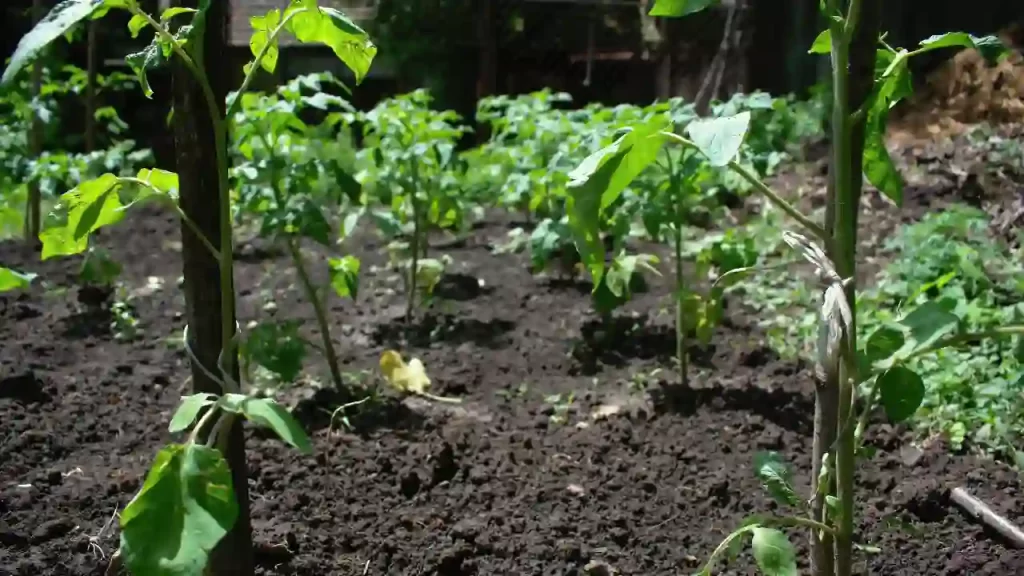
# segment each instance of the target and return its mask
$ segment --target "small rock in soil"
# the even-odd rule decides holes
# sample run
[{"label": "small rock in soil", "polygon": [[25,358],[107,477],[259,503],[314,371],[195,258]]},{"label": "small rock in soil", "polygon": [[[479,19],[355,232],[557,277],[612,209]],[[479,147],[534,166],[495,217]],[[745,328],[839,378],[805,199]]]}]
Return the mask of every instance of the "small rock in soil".
[{"label": "small rock in soil", "polygon": [[64,536],[70,532],[75,528],[74,524],[69,518],[62,518],[46,522],[37,527],[31,537],[31,542],[35,545]]},{"label": "small rock in soil", "polygon": [[42,381],[37,377],[33,371],[28,370],[16,375],[0,378],[0,399],[11,399],[22,402],[29,403],[45,402],[49,400],[49,395],[44,391]]}]

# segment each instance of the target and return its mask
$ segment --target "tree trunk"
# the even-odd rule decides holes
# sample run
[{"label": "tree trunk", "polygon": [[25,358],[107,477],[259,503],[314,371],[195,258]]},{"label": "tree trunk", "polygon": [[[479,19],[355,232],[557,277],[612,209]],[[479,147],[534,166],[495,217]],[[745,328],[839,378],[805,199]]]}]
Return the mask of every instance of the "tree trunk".
[{"label": "tree trunk", "polygon": [[[181,208],[213,245],[218,247],[221,231],[219,178],[214,127],[200,85],[182,63],[176,59],[172,69],[173,91],[175,157],[179,176]],[[218,261],[184,222],[181,227],[185,291],[190,344],[198,360],[212,373],[218,374],[217,359],[224,345],[221,326],[222,307],[235,304],[223,301]],[[234,492],[239,506],[238,521],[211,554],[208,572],[211,576],[251,576],[254,571],[252,540],[244,443],[241,422],[236,420],[229,434],[225,455],[232,472]],[[208,12],[202,51],[205,59],[202,65],[210,82],[222,116],[225,112],[225,102],[230,76],[226,54],[227,2],[213,2]],[[223,393],[220,384],[207,377],[202,367],[192,364],[193,392]],[[197,8],[197,0],[176,0],[176,6]],[[237,361],[227,361],[233,367],[237,381]]]},{"label": "tree trunk", "polygon": [[96,148],[96,120],[95,115],[97,107],[97,89],[96,85],[98,68],[97,57],[97,35],[98,21],[94,20],[87,23],[87,75],[85,129],[85,152],[93,152]]},{"label": "tree trunk", "polygon": [[[26,243],[33,246],[39,246],[39,235],[41,224],[41,193],[38,181],[32,179],[28,186],[28,195],[25,216],[25,222],[24,231]],[[28,139],[29,151],[33,160],[38,159],[43,150],[43,144],[44,128],[38,114],[33,111],[31,118]],[[31,93],[33,100],[39,97],[41,90],[44,60],[48,50],[43,49],[37,54],[31,70]],[[32,18],[34,24],[42,20],[45,15],[44,0],[33,0],[32,7]]]}]

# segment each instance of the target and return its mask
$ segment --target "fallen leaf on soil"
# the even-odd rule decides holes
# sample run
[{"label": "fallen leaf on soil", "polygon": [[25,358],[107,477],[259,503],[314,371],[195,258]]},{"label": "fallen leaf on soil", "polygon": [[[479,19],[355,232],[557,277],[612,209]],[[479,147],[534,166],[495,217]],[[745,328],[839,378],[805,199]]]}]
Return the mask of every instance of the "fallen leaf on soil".
[{"label": "fallen leaf on soil", "polygon": [[425,367],[418,358],[412,358],[407,365],[398,352],[391,350],[383,352],[380,361],[380,368],[386,380],[394,387],[403,392],[415,394],[424,394],[432,383],[426,373]]}]

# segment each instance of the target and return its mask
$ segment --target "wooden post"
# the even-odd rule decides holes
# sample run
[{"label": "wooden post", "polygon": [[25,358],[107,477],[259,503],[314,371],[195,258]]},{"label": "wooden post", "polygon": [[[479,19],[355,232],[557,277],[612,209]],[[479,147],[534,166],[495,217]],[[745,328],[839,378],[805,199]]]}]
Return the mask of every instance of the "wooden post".
[{"label": "wooden post", "polygon": [[96,88],[98,70],[97,55],[97,35],[98,21],[94,20],[87,23],[87,76],[86,99],[85,134],[85,152],[93,152],[96,148],[96,122],[95,115],[97,107],[97,86]]},{"label": "wooden post", "polygon": [[[219,197],[219,173],[213,124],[200,86],[186,67],[176,58],[172,67],[175,153],[180,186],[180,207],[214,246],[218,246],[221,232]],[[185,292],[190,344],[196,357],[207,369],[192,364],[193,392],[223,393],[220,384],[206,376],[206,370],[218,375],[218,357],[224,345],[221,328],[222,306],[234,306],[234,302],[223,302],[218,262],[189,227],[181,224]],[[237,522],[212,553],[207,572],[210,576],[253,576],[254,566],[244,441],[240,420],[236,421],[229,434],[225,455],[232,472],[234,493],[240,507]],[[204,67],[223,117],[230,78],[226,45],[229,2],[216,1],[209,8],[203,42]],[[195,8],[198,0],[177,0],[174,5]],[[235,367],[237,381],[237,361],[228,363]]]},{"label": "wooden post", "polygon": [[[24,232],[26,243],[33,246],[39,246],[39,235],[41,224],[41,192],[37,181],[31,181],[28,186],[28,195],[25,216]],[[43,146],[44,128],[38,114],[33,111],[31,118],[28,138],[29,152],[34,161],[42,154]],[[44,60],[48,50],[41,50],[36,57],[31,70],[31,94],[33,99],[38,98],[41,91]],[[32,7],[32,18],[34,24],[39,22],[45,15],[44,0],[33,0]]]}]

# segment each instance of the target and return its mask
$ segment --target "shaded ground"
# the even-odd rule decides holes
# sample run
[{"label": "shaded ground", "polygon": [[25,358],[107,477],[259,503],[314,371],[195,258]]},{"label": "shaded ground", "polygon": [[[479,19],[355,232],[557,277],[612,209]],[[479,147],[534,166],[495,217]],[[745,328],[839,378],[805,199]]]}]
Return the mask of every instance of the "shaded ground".
[{"label": "shaded ground", "polygon": [[[755,451],[775,449],[796,465],[802,491],[809,483],[812,386],[809,367],[775,358],[735,302],[710,348],[701,352],[695,390],[670,392],[672,343],[667,285],[656,282],[624,312],[648,321],[632,333],[580,340],[581,328],[591,319],[585,287],[557,285],[528,273],[522,256],[490,254],[489,245],[504,239],[508,225],[493,218],[448,252],[458,272],[484,281],[484,289],[434,306],[432,318],[403,351],[423,359],[439,393],[466,397],[458,408],[393,401],[351,417],[356,429],[328,428],[321,394],[301,402],[300,414],[313,434],[317,453],[305,458],[258,434],[249,433],[250,483],[260,574],[324,576],[370,574],[690,574],[744,516],[773,509],[750,470]],[[185,357],[172,338],[181,335],[183,303],[174,283],[180,272],[176,224],[170,215],[136,213],[101,239],[125,266],[125,278],[133,287],[154,286],[149,277],[162,277],[164,286],[133,301],[145,332],[134,342],[120,343],[109,334],[108,319],[79,314],[74,291],[0,295],[0,575],[100,575],[107,564],[98,554],[117,548],[116,527],[100,533],[114,511],[133,496],[158,446],[167,440],[166,422],[186,384]],[[960,484],[1017,522],[1024,521],[1024,504],[1017,475],[1000,464],[952,454],[939,442],[914,452],[904,431],[880,423],[871,441],[879,453],[860,470],[860,535],[882,553],[862,552],[858,573],[893,575],[1000,575],[1024,573],[1024,552],[1012,550],[949,504],[948,490]],[[397,281],[384,270],[380,244],[363,242],[364,274],[359,303],[336,303],[330,311],[345,371],[371,369],[396,332],[389,328],[404,311]],[[255,249],[238,267],[242,318],[273,314],[312,318],[309,308],[295,299],[293,275],[284,259]],[[56,286],[67,285],[74,261],[38,262],[15,245],[0,246],[0,261],[37,272]],[[754,574],[748,554],[728,574]],[[308,390],[287,393],[293,402],[313,394]],[[276,298],[276,311],[263,306],[268,294]]]}]

